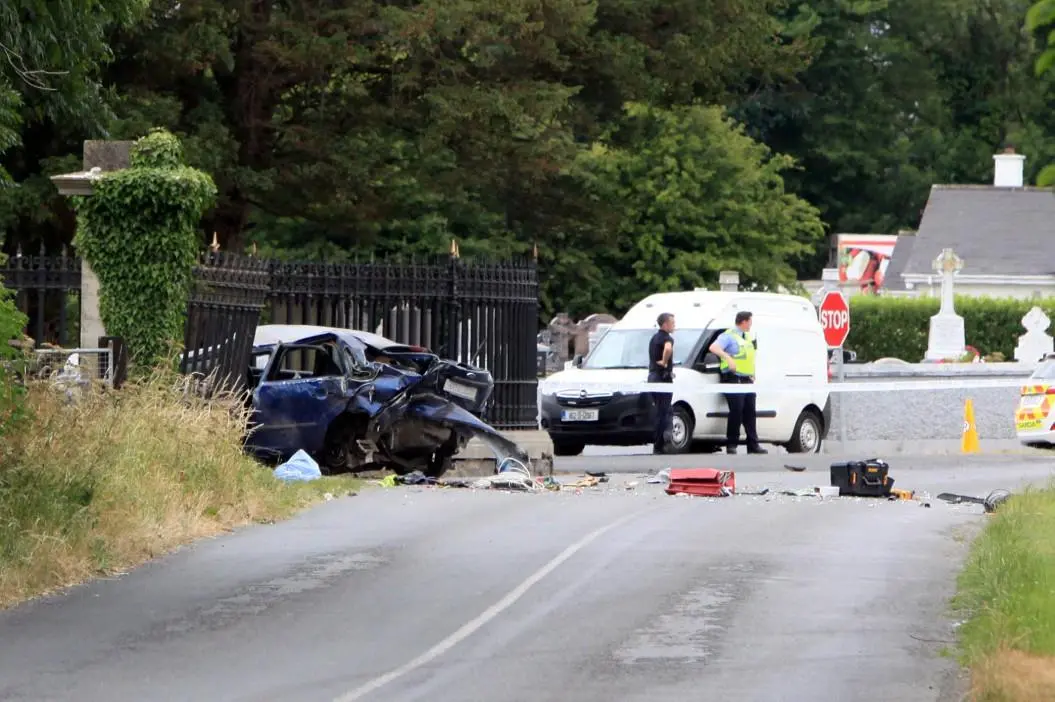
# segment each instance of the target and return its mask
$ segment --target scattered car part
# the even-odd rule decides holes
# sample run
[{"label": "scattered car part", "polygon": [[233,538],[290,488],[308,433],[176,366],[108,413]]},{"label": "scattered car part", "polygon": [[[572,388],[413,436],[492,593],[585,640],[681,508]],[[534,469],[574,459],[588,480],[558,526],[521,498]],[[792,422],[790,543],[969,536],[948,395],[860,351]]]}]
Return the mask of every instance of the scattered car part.
[{"label": "scattered car part", "polygon": [[982,505],[986,513],[992,513],[1011,496],[1010,490],[1002,489],[996,489],[991,492],[984,498],[980,498],[972,496],[950,493],[940,493],[937,498],[951,504],[970,503]]},{"label": "scattered car part", "polygon": [[664,492],[670,495],[683,494],[698,496],[732,496],[735,492],[735,475],[733,471],[704,468],[702,469],[670,469],[670,481]]}]

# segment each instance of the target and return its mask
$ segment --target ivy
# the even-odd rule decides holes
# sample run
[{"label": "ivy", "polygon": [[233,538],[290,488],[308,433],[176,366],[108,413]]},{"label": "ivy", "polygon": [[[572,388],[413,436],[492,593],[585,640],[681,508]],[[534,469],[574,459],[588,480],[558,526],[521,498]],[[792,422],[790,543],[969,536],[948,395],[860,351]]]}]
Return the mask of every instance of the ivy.
[{"label": "ivy", "polygon": [[107,333],[124,338],[131,362],[138,367],[154,366],[181,337],[192,274],[199,247],[198,227],[203,214],[215,202],[216,186],[208,174],[184,165],[181,142],[166,130],[155,130],[132,145],[129,168],[109,173],[94,182],[93,195],[74,199],[79,223],[75,244],[100,282],[100,314]]}]

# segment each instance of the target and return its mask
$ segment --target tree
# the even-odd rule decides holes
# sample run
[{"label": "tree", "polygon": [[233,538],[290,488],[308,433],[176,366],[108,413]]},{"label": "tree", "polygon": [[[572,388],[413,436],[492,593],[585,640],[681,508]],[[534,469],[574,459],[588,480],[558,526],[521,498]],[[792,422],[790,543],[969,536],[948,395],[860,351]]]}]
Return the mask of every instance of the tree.
[{"label": "tree", "polygon": [[[1034,68],[1035,75],[1041,78],[1042,84],[1046,87],[1048,114],[1051,114],[1052,99],[1051,82],[1051,70],[1055,63],[1055,0],[1040,0],[1030,6],[1026,15],[1025,27],[1033,36],[1035,44],[1040,50],[1035,59]],[[1046,155],[1048,157],[1043,169],[1037,176],[1037,184],[1046,187],[1055,185],[1055,162],[1055,149],[1051,149]],[[1055,128],[1047,134],[1055,133]],[[1049,137],[1048,144],[1052,144]]]},{"label": "tree", "polygon": [[825,233],[815,207],[785,191],[782,173],[793,165],[790,158],[773,153],[750,137],[718,107],[695,106],[666,109],[631,103],[619,125],[581,156],[576,170],[599,200],[614,208],[616,247],[596,252],[594,264],[606,272],[605,307],[616,312],[624,310],[646,291],[678,290],[716,284],[720,269],[739,270],[744,285],[765,289],[795,286],[794,259],[811,253]]},{"label": "tree", "polygon": [[26,245],[45,242],[56,248],[72,239],[75,219],[67,204],[46,176],[80,168],[81,141],[87,137],[104,135],[113,116],[108,93],[101,83],[101,69],[113,56],[106,36],[113,27],[132,26],[144,13],[149,0],[10,0],[0,3],[0,241],[9,235]]},{"label": "tree", "polygon": [[[50,121],[71,120],[89,130],[102,131],[111,115],[99,81],[99,68],[112,57],[105,35],[111,27],[133,24],[148,5],[149,0],[9,0],[0,5],[0,154],[21,143],[20,130],[24,123],[36,124]],[[10,174],[0,165],[0,177],[8,178]]]},{"label": "tree", "polygon": [[156,4],[149,22],[120,38],[121,61],[113,67],[112,80],[122,88],[123,133],[131,136],[156,123],[183,134],[190,162],[214,175],[222,194],[211,224],[226,248],[239,248],[245,233],[283,248],[298,246],[374,253],[442,251],[452,235],[466,242],[462,250],[509,251],[516,231],[538,228],[535,201],[546,196],[563,163],[572,159],[576,148],[566,121],[568,101],[577,89],[559,82],[569,63],[566,46],[584,42],[594,7],[579,0],[508,0],[497,5],[470,0],[434,0],[394,4],[357,0],[248,6],[228,0],[185,0]]}]

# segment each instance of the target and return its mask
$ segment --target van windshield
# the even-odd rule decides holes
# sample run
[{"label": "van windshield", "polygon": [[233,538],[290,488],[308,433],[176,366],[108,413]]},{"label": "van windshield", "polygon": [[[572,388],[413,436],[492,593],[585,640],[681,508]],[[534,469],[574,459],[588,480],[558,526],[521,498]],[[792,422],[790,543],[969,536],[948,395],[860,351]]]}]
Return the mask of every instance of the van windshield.
[{"label": "van windshield", "polygon": [[1036,368],[1031,377],[1031,379],[1048,381],[1055,380],[1055,360],[1048,360],[1043,362]]},{"label": "van windshield", "polygon": [[[592,369],[616,369],[620,368],[633,369],[648,369],[648,348],[650,340],[656,330],[644,329],[610,329],[601,339],[584,361],[582,367]],[[674,342],[673,362],[677,365],[683,364],[703,333],[701,329],[677,329],[673,332]]]}]

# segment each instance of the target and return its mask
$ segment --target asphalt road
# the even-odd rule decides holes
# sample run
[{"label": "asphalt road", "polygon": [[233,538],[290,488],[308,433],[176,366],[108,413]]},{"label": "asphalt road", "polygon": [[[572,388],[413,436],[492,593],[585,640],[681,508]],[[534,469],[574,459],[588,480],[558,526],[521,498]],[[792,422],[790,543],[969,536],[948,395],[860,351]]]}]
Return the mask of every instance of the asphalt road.
[{"label": "asphalt road", "polygon": [[[333,500],[286,523],[252,528],[198,544],[126,574],[0,614],[0,700],[181,700],[297,702],[522,700],[591,702],[672,700],[909,702],[958,699],[957,670],[940,652],[954,637],[954,624],[945,609],[969,534],[984,522],[980,506],[842,499],[824,501],[776,495],[702,499],[671,497],[633,473],[669,465],[727,465],[736,469],[739,487],[795,488],[827,483],[828,456],[809,456],[802,474],[782,469],[789,456],[692,456],[673,461],[648,456],[589,456],[560,462],[557,469],[624,471],[595,489],[536,494],[416,488],[366,489],[358,496]],[[1055,464],[1050,457],[900,457],[890,463],[898,486],[934,493],[947,490],[980,494],[1046,480]]]}]

